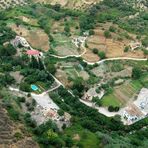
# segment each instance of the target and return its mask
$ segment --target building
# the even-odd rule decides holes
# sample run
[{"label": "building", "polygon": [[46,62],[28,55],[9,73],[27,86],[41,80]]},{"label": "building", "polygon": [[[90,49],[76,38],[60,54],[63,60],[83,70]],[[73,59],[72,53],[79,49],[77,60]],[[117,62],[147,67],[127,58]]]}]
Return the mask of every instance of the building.
[{"label": "building", "polygon": [[18,36],[16,36],[14,40],[11,41],[11,43],[14,47],[18,47],[20,45],[26,48],[32,49],[28,42],[27,42],[25,38]]},{"label": "building", "polygon": [[143,45],[139,42],[131,42],[130,45],[129,45],[132,51],[142,46]]},{"label": "building", "polygon": [[31,59],[32,55],[34,57],[38,60],[38,59],[43,57],[43,53],[37,50],[27,50],[26,53]]}]

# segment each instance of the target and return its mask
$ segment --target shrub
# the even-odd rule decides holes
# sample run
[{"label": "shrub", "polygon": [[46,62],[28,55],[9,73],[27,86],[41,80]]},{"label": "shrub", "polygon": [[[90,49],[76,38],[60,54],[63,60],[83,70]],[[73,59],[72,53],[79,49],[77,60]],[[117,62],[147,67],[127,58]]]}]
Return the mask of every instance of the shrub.
[{"label": "shrub", "polygon": [[128,52],[129,50],[129,46],[127,46],[124,48],[124,52]]},{"label": "shrub", "polygon": [[110,38],[111,36],[110,32],[109,31],[105,31],[104,34],[104,35],[106,38]]},{"label": "shrub", "polygon": [[105,59],[106,57],[105,52],[101,51],[102,52],[98,52],[98,54],[101,59]]},{"label": "shrub", "polygon": [[110,26],[109,31],[112,32],[116,32],[116,28],[114,26]]},{"label": "shrub", "polygon": [[94,54],[98,54],[98,49],[97,48],[93,48],[93,52]]},{"label": "shrub", "polygon": [[24,103],[26,101],[25,97],[18,97],[18,101]]}]

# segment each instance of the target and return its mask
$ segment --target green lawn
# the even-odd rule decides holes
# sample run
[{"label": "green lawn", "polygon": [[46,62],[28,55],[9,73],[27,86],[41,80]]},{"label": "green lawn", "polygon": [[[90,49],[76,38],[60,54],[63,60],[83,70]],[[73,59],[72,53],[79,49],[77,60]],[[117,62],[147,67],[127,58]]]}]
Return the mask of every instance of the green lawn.
[{"label": "green lawn", "polygon": [[75,125],[71,126],[72,127],[66,129],[65,132],[66,135],[69,135],[73,138],[77,133],[79,136],[79,140],[75,140],[75,144],[79,144],[83,146],[81,147],[88,148],[98,148],[99,146],[99,140],[96,134],[91,132],[87,130],[82,128],[82,127],[78,125]]},{"label": "green lawn", "polygon": [[103,106],[107,106],[107,107],[111,105],[112,106],[121,106],[121,105],[119,101],[114,95],[115,94],[110,94],[106,96],[104,96],[101,100],[101,102]]}]

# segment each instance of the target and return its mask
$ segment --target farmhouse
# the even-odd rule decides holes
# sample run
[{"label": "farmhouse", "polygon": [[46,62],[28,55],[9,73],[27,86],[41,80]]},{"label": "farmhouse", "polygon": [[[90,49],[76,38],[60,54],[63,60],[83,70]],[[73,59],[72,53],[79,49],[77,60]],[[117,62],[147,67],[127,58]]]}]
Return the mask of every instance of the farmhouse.
[{"label": "farmhouse", "polygon": [[85,94],[83,97],[83,100],[90,101],[92,101],[93,97],[98,97],[100,100],[102,98],[105,92],[103,91],[105,90],[100,90],[100,92],[98,93],[96,92],[96,88],[90,88]]},{"label": "farmhouse", "polygon": [[18,47],[20,45],[26,48],[30,48],[31,49],[30,45],[29,44],[26,40],[26,39],[20,36],[16,36],[14,40],[11,41],[11,43],[14,47]]},{"label": "farmhouse", "polygon": [[138,96],[138,98],[134,103],[142,112],[145,116],[148,114],[148,89],[146,88],[142,88]]},{"label": "farmhouse", "polygon": [[122,116],[126,121],[127,124],[131,124],[141,119],[145,118],[148,114],[148,89],[146,88],[142,88],[138,96],[136,101],[135,101],[131,104],[125,108],[124,108]]},{"label": "farmhouse", "polygon": [[126,120],[126,124],[130,125],[131,124],[141,119],[142,117],[143,119],[143,114],[139,109],[137,106],[132,103],[133,104],[131,104],[127,107],[124,109],[123,114],[123,118]]},{"label": "farmhouse", "polygon": [[143,45],[139,42],[131,42],[130,45],[129,45],[132,51],[142,46]]}]

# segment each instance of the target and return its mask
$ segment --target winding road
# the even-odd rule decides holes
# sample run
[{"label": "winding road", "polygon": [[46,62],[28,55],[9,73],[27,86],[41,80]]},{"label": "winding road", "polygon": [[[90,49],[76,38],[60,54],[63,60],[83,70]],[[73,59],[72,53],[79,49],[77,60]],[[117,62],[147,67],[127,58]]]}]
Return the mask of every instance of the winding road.
[{"label": "winding road", "polygon": [[[123,60],[127,60],[138,61],[147,61],[148,59],[146,58],[138,58],[124,57],[118,57],[114,58],[110,58],[101,60],[97,62],[89,62],[85,60],[82,60],[89,65],[100,64],[101,64],[107,61]],[[50,54],[50,56],[61,59],[64,59],[72,57],[79,58],[77,57],[82,57],[86,52],[86,47],[85,50],[82,54],[78,55],[71,55],[65,56],[61,56]]]}]

